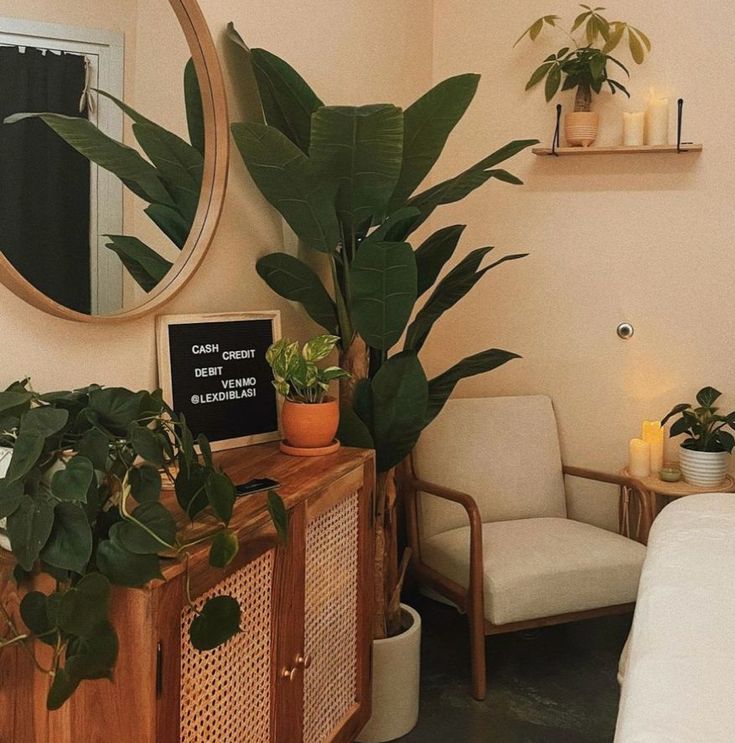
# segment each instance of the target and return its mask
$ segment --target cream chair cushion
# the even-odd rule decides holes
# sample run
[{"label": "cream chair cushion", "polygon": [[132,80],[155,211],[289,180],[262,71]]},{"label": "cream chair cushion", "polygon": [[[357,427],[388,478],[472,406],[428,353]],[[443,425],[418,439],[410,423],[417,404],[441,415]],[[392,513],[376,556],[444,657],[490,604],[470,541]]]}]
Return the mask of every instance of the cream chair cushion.
[{"label": "cream chair cushion", "polygon": [[[450,399],[438,416],[423,433],[414,453],[415,472],[419,478],[469,493],[477,502],[483,521],[498,521],[534,517],[566,517],[566,502],[556,421],[550,398],[543,396]],[[467,516],[462,506],[422,495],[418,498],[420,535],[422,540],[442,532],[467,525]]]},{"label": "cream chair cushion", "polygon": [[[641,544],[603,529],[569,519],[544,517],[483,524],[484,582],[485,618],[493,624],[503,624],[616,605],[635,601],[645,549]],[[437,534],[421,542],[421,558],[425,564],[466,588],[469,581],[469,547],[470,529],[466,526]]]}]

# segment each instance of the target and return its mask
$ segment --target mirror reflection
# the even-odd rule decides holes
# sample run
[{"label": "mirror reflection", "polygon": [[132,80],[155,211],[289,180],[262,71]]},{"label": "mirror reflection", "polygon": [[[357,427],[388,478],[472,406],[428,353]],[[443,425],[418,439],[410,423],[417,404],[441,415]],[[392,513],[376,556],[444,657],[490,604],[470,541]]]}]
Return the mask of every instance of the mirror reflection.
[{"label": "mirror reflection", "polygon": [[181,252],[189,235],[199,202],[204,160],[204,127],[200,93],[187,42],[168,0],[124,0],[96,3],[73,0],[28,0],[20,6],[16,0],[0,0],[0,237],[0,251],[26,280],[49,298],[75,311],[98,316],[135,308],[182,266]]}]

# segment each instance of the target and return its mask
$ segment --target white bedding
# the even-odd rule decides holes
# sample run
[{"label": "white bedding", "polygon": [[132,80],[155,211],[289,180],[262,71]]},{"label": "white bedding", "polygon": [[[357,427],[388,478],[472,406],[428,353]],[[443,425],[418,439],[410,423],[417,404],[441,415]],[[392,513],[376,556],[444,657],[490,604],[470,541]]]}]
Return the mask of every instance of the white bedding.
[{"label": "white bedding", "polygon": [[735,739],[735,494],[709,494],[682,498],[666,507],[654,523],[641,579],[633,626],[628,644],[615,743],[733,743]]}]

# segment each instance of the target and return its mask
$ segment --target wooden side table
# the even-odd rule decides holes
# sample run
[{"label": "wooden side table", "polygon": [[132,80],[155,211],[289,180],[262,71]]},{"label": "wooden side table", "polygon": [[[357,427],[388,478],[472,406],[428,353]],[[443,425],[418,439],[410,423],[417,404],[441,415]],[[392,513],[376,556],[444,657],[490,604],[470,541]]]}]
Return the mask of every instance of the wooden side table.
[{"label": "wooden side table", "polygon": [[[715,487],[697,487],[686,483],[683,479],[677,482],[667,482],[654,475],[644,478],[632,478],[627,469],[622,469],[622,475],[631,480],[631,485],[621,485],[620,533],[646,544],[653,521],[669,500],[686,496],[714,492],[735,492],[735,480],[729,473],[722,485]],[[639,498],[633,498],[637,494]]]}]

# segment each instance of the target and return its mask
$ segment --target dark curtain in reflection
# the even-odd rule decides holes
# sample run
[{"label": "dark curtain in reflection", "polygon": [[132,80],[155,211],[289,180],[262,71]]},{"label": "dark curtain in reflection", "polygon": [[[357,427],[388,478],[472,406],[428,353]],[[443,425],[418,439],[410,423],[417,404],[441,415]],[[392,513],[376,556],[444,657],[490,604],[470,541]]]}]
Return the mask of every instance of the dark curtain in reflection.
[{"label": "dark curtain in reflection", "polygon": [[[90,162],[68,145],[39,120],[29,120],[10,125],[0,125],[0,249],[26,279],[47,296],[68,307],[86,313],[90,313]],[[29,48],[0,47],[0,122],[13,113],[47,111],[79,117],[80,98],[85,87],[85,59],[78,55],[60,54]]]}]

